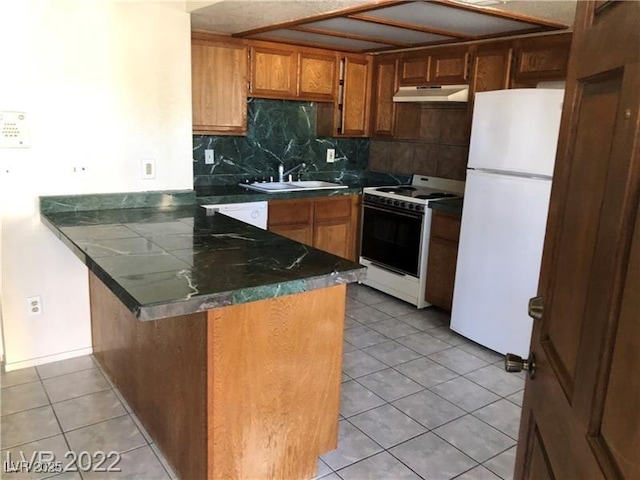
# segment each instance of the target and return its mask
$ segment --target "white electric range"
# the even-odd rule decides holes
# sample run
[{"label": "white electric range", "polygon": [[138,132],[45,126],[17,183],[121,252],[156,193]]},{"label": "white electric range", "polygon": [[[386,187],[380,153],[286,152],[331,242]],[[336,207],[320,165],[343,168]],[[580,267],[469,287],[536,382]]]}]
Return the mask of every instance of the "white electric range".
[{"label": "white electric range", "polygon": [[461,197],[464,191],[464,182],[442,178],[425,176],[414,174],[410,185],[401,185],[377,187],[367,187],[363,189],[363,213],[360,263],[368,267],[367,275],[363,283],[422,308],[430,305],[424,300],[427,273],[427,263],[432,213],[428,203],[444,199]]}]

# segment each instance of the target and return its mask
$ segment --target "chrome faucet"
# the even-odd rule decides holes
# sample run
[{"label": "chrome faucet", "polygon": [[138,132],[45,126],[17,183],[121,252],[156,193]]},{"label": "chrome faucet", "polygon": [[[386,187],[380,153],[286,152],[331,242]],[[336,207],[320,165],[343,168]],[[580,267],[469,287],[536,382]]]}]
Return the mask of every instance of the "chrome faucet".
[{"label": "chrome faucet", "polygon": [[306,168],[306,163],[302,162],[289,170],[285,171],[284,169],[284,165],[281,163],[278,167],[278,180],[279,182],[283,182],[285,181],[285,177],[290,174],[297,170]]}]

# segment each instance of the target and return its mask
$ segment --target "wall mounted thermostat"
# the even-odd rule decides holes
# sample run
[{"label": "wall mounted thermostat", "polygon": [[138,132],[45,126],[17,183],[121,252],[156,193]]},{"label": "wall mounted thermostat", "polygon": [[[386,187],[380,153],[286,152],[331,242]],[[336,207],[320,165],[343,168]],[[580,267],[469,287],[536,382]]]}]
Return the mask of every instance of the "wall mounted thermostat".
[{"label": "wall mounted thermostat", "polygon": [[26,148],[30,147],[29,131],[28,124],[28,118],[26,112],[4,111],[0,111],[0,148]]}]

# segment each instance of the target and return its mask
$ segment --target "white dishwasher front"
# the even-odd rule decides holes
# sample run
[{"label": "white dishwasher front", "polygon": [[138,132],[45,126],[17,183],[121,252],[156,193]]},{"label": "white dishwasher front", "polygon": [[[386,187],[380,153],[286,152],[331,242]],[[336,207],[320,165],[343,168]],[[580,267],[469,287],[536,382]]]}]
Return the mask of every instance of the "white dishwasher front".
[{"label": "white dishwasher front", "polygon": [[227,204],[222,204],[202,205],[206,210],[208,215],[213,215],[218,212],[244,222],[265,230],[267,229],[268,205],[268,201],[262,201],[258,202],[237,203]]}]

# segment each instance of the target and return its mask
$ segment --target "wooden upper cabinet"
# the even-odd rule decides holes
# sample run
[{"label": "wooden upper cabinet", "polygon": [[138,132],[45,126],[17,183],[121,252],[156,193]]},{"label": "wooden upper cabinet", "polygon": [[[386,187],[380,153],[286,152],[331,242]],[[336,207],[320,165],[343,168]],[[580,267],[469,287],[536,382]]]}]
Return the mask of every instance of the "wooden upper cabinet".
[{"label": "wooden upper cabinet", "polygon": [[572,34],[567,33],[538,37],[534,37],[518,39],[514,43],[515,64],[512,87],[525,87],[534,86],[541,81],[562,80],[566,78],[568,61],[571,43]]},{"label": "wooden upper cabinet", "polygon": [[430,63],[430,59],[429,54],[425,53],[419,56],[410,56],[399,60],[398,75],[398,86],[407,86],[424,85],[429,82],[429,75],[430,71],[429,67]]},{"label": "wooden upper cabinet", "polygon": [[295,49],[281,48],[274,48],[262,46],[253,46],[250,48],[251,70],[250,95],[259,97],[284,99],[289,98],[295,98],[297,85],[296,79],[297,75],[297,53]]},{"label": "wooden upper cabinet", "polygon": [[192,99],[193,133],[200,134],[242,135],[247,132],[247,102],[246,95],[247,73],[247,51],[245,45],[223,42],[218,43],[213,41],[194,38],[192,42]]},{"label": "wooden upper cabinet", "polygon": [[298,87],[297,91],[298,97],[309,99],[315,99],[321,101],[332,101],[336,98],[337,78],[337,71],[338,63],[336,54],[327,54],[311,53],[303,51],[298,54]]},{"label": "wooden upper cabinet", "polygon": [[473,93],[504,89],[508,89],[510,79],[513,49],[510,43],[506,42],[504,43],[484,45],[478,46],[473,56],[471,78],[471,89]]},{"label": "wooden upper cabinet", "polygon": [[370,86],[370,59],[365,56],[345,56],[342,60],[343,77],[342,82],[342,96],[339,102],[339,110],[341,106],[341,121],[338,130],[339,134],[346,136],[366,136],[368,133]]},{"label": "wooden upper cabinet", "polygon": [[264,42],[250,42],[251,75],[250,90],[249,94],[256,97],[267,98],[305,100],[331,102],[336,99],[338,62],[337,53],[331,51]]},{"label": "wooden upper cabinet", "polygon": [[434,84],[458,84],[467,82],[469,75],[469,51],[467,46],[463,48],[445,48],[432,51],[430,56],[429,77],[429,83]]},{"label": "wooden upper cabinet", "polygon": [[387,59],[375,60],[373,68],[372,105],[372,136],[393,136],[394,130],[394,118],[396,105],[393,101],[393,96],[397,90],[396,81],[397,61],[395,58]]}]

